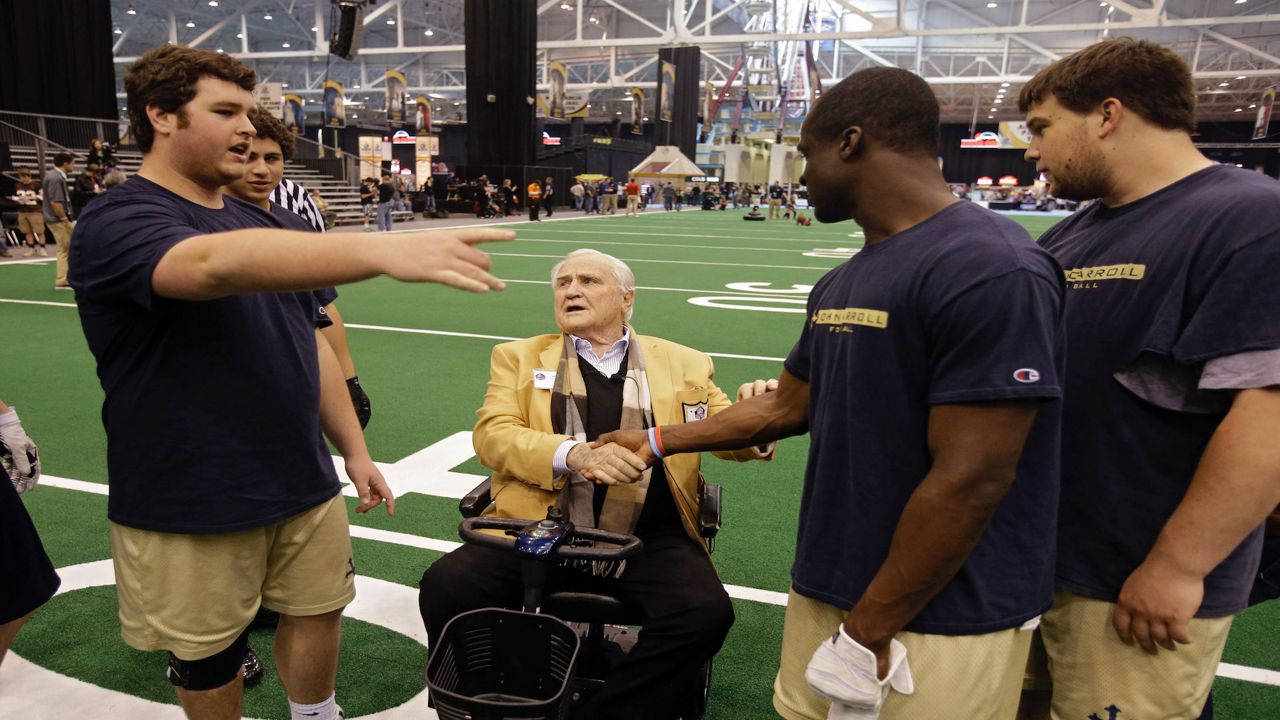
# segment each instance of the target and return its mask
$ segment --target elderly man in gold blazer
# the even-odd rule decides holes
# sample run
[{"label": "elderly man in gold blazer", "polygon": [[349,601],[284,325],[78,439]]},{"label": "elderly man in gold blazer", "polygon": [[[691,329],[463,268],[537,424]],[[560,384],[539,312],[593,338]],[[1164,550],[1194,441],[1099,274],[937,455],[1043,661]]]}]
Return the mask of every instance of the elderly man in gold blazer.
[{"label": "elderly man in gold blazer", "polygon": [[[729,397],[714,384],[712,362],[706,354],[662,339],[635,334],[629,324],[634,301],[635,277],[622,261],[591,249],[572,252],[552,270],[555,319],[561,332],[495,346],[491,359],[491,379],[473,436],[479,461],[493,470],[491,515],[529,519],[544,518],[548,506],[560,506],[575,524],[638,535],[645,546],[618,577],[592,578],[573,568],[558,568],[549,590],[604,587],[645,619],[635,647],[611,671],[602,690],[574,713],[576,718],[675,720],[679,702],[696,680],[698,670],[717,652],[733,621],[733,608],[712,566],[697,527],[700,476],[698,455],[674,456],[648,470],[635,453],[613,444],[594,447],[593,438],[614,429],[643,429],[674,422],[695,422],[732,405]],[[432,644],[455,614],[490,605],[519,607],[522,586],[515,554],[466,544],[430,566],[421,581],[420,608]],[[728,460],[769,459],[772,446],[721,454]],[[739,387],[739,399],[776,389],[776,381],[758,380]]]}]

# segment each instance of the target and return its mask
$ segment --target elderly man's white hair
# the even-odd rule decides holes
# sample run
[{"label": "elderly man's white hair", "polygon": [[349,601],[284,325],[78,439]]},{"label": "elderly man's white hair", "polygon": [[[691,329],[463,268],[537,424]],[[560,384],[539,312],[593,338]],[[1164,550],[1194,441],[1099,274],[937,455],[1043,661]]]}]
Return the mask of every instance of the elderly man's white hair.
[{"label": "elderly man's white hair", "polygon": [[[551,269],[551,277],[553,284],[564,266],[569,260],[579,257],[594,257],[604,260],[612,270],[624,296],[635,289],[635,281],[634,274],[626,263],[612,256],[593,249],[579,249],[569,253]],[[629,324],[634,306],[634,301],[627,310],[623,320]]]}]

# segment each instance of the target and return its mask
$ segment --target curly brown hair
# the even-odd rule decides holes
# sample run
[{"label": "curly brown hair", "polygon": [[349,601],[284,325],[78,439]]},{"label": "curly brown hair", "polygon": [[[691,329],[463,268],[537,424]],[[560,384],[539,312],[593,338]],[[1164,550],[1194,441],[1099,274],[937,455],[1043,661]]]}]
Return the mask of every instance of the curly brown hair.
[{"label": "curly brown hair", "polygon": [[1115,98],[1148,122],[1168,130],[1184,130],[1192,134],[1196,127],[1195,114],[1196,100],[1191,71],[1185,61],[1174,52],[1157,44],[1128,37],[1120,37],[1096,43],[1042,69],[1020,92],[1018,104],[1021,111],[1026,112],[1051,94],[1064,107],[1076,113],[1090,113],[1108,98]]},{"label": "curly brown hair", "polygon": [[254,71],[229,55],[173,45],[165,45],[148,51],[128,69],[124,82],[127,99],[127,107],[132,133],[141,151],[146,154],[150,151],[155,137],[154,129],[147,114],[147,106],[155,106],[166,112],[179,114],[179,123],[185,123],[184,106],[194,98],[198,81],[203,77],[211,77],[231,82],[250,92],[254,89],[256,78]]},{"label": "curly brown hair", "polygon": [[284,124],[282,120],[273,116],[260,106],[255,106],[249,113],[249,119],[254,126],[257,134],[257,138],[274,140],[279,144],[285,161],[291,160],[296,148],[296,141],[294,135]]}]

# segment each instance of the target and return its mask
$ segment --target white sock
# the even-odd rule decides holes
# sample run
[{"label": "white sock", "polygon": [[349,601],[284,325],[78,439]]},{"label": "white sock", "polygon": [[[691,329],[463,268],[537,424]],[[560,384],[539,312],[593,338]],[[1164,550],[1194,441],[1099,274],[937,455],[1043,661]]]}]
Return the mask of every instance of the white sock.
[{"label": "white sock", "polygon": [[289,704],[292,720],[340,720],[340,709],[335,700],[335,695],[331,694],[327,699],[315,704],[302,704],[289,700]]}]

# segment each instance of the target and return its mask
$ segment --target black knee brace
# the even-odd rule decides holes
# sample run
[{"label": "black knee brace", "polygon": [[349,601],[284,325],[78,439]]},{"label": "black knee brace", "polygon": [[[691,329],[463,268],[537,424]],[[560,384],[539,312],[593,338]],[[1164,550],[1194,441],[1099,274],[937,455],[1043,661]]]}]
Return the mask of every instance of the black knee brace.
[{"label": "black knee brace", "polygon": [[170,651],[168,676],[172,684],[191,691],[200,691],[216,689],[229,683],[235,679],[242,666],[248,642],[248,631],[246,628],[229,647],[211,656],[198,660],[189,661],[179,659]]}]

